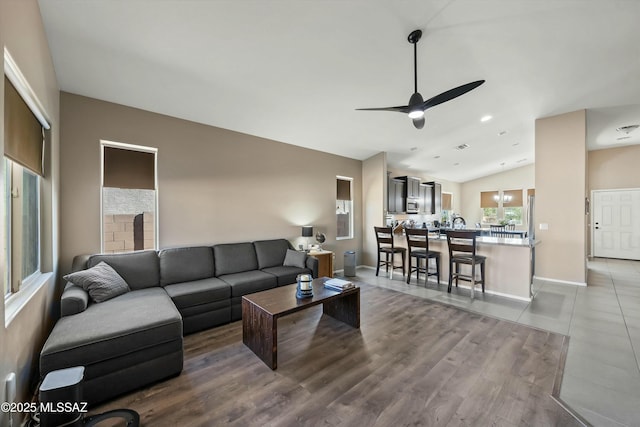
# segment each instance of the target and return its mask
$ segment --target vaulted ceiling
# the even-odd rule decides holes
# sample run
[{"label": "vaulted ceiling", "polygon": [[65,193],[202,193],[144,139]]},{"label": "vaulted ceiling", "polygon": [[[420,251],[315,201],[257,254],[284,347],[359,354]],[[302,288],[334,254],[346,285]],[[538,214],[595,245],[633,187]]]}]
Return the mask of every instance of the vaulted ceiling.
[{"label": "vaulted ceiling", "polygon": [[[594,149],[640,143],[640,130],[625,135],[618,127],[640,123],[640,2],[633,0],[324,0],[179,0],[91,0],[39,0],[61,90],[362,160],[385,150],[391,166],[457,182],[461,182],[534,162],[534,119],[581,109],[588,109],[588,147]],[[486,79],[486,83],[469,93],[426,111],[426,126],[418,131],[404,114],[389,112],[362,112],[355,108],[405,105],[413,91],[413,49],[406,37],[415,28],[425,33],[418,45],[418,88],[424,99],[473,80]],[[481,119],[489,114],[493,119],[481,123]],[[464,143],[470,147],[464,150],[455,149]]]}]

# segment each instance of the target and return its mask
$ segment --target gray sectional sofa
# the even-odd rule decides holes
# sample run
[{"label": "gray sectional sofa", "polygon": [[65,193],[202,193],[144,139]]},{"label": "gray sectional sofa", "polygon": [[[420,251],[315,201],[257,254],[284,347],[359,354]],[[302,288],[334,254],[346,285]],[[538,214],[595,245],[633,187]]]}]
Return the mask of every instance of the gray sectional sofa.
[{"label": "gray sectional sofa", "polygon": [[88,270],[104,261],[128,284],[129,291],[102,302],[94,302],[86,290],[72,283],[67,283],[61,299],[61,316],[44,345],[40,357],[40,371],[42,378],[51,371],[76,366],[85,366],[83,394],[85,401],[94,404],[159,380],[180,374],[183,366],[183,335],[241,319],[241,297],[246,294],[294,283],[298,274],[306,273],[318,277],[318,260],[296,251],[286,239],[278,239],[242,243],[222,244],[212,246],[186,247],[118,254],[83,255],[74,258],[72,271]]}]

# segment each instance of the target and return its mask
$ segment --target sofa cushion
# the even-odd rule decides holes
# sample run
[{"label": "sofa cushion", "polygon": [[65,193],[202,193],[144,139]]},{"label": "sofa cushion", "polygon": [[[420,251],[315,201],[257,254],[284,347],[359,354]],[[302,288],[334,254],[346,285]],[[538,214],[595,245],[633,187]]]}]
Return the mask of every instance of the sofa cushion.
[{"label": "sofa cushion", "polygon": [[98,264],[88,269],[75,272],[64,276],[64,279],[84,289],[96,303],[101,303],[131,290],[123,278],[110,266],[104,262],[99,262]]},{"label": "sofa cushion", "polygon": [[243,272],[225,275],[218,277],[231,285],[231,297],[238,297],[251,293],[273,288],[277,287],[277,279],[274,275],[257,270]]},{"label": "sofa cushion", "polygon": [[106,254],[92,255],[87,262],[87,267],[90,268],[103,261],[110,265],[127,283],[132,290],[142,289],[159,285],[160,278],[158,257],[155,251],[147,250],[149,251],[138,251],[129,253],[117,254]]},{"label": "sofa cushion", "polygon": [[258,270],[258,264],[253,243],[235,243],[233,244],[220,244],[213,247],[214,252],[215,272],[218,277],[223,275],[244,272],[254,270]]},{"label": "sofa cushion", "polygon": [[40,364],[43,375],[53,370],[74,366],[86,366],[121,356],[163,343],[182,339],[182,320],[180,314],[165,291],[158,287],[129,292],[100,304],[92,304],[84,311],[75,315],[61,318],[55,325],[41,352]]},{"label": "sofa cushion", "polygon": [[277,266],[263,269],[262,271],[273,275],[277,278],[277,285],[282,286],[291,284],[296,283],[298,274],[312,274],[312,270],[307,268],[303,268],[287,266]]},{"label": "sofa cushion", "polygon": [[290,249],[290,245],[288,241],[284,239],[275,239],[273,240],[265,240],[253,242],[257,258],[259,269],[283,265],[287,251]]},{"label": "sofa cushion", "polygon": [[292,267],[305,268],[306,260],[307,256],[306,253],[289,249],[288,249],[283,263],[278,265],[280,266],[284,265],[285,266]]},{"label": "sofa cushion", "polygon": [[213,252],[211,247],[202,246],[200,247],[188,247],[164,249],[159,252],[160,274],[160,282],[161,286],[198,280],[213,277],[214,273]]},{"label": "sofa cushion", "polygon": [[204,304],[222,300],[228,300],[231,295],[231,288],[229,284],[217,278],[210,278],[187,282],[168,285],[164,287],[167,293],[171,298],[176,306],[180,309]]}]

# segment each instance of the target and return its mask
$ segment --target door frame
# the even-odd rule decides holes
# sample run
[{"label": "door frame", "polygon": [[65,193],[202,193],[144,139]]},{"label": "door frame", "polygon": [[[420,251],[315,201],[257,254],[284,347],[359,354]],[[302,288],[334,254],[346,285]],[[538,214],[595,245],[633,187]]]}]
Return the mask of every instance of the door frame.
[{"label": "door frame", "polygon": [[640,191],[640,188],[636,187],[631,188],[622,188],[600,189],[590,191],[589,210],[590,219],[589,217],[590,244],[590,255],[595,258],[595,252],[594,248],[595,244],[594,233],[594,227],[595,197],[594,198],[595,193],[613,192],[620,191]]}]

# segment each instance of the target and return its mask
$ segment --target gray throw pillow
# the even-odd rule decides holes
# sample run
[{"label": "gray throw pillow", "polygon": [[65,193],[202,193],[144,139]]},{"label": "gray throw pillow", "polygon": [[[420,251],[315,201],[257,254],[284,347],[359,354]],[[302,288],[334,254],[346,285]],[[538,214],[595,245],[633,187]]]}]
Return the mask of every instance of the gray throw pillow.
[{"label": "gray throw pillow", "polygon": [[125,280],[109,265],[102,261],[90,269],[84,270],[69,274],[64,276],[64,279],[76,285],[81,287],[88,292],[92,299],[97,303],[99,303],[130,291],[129,287]]},{"label": "gray throw pillow", "polygon": [[303,252],[287,249],[286,255],[282,266],[290,266],[294,267],[305,268],[306,254]]}]

